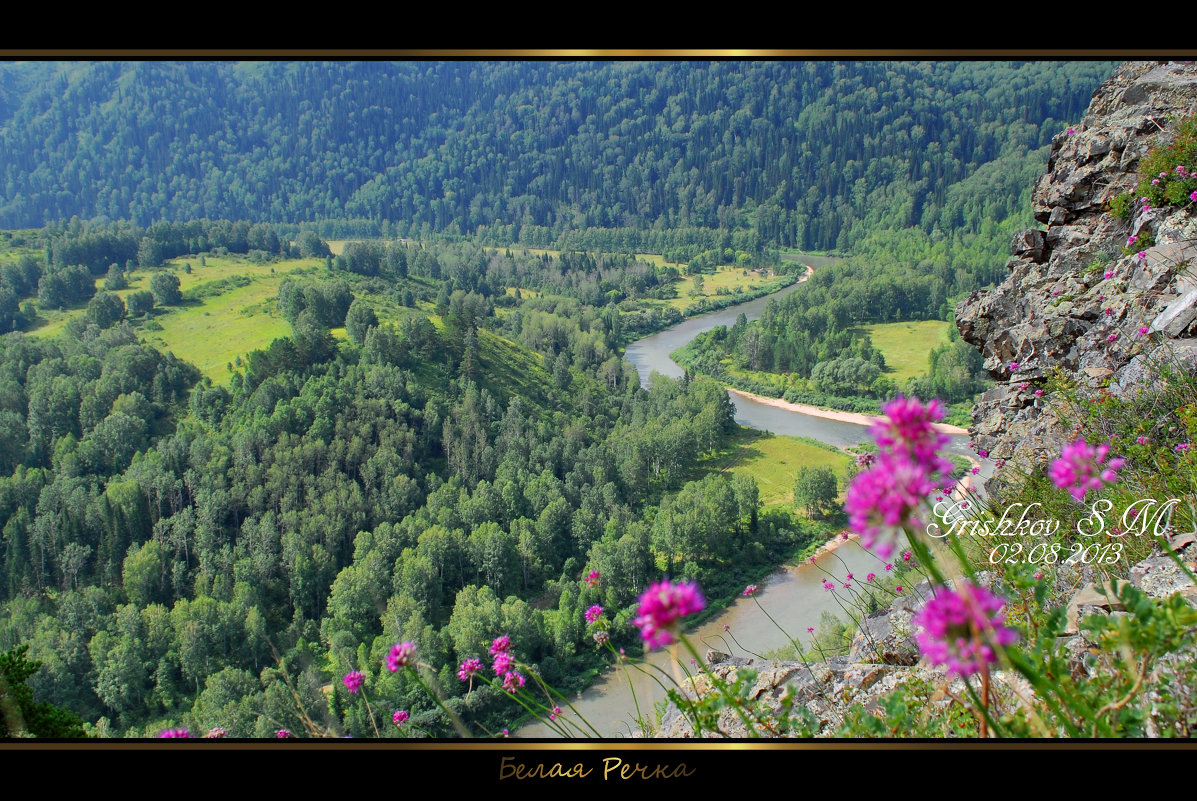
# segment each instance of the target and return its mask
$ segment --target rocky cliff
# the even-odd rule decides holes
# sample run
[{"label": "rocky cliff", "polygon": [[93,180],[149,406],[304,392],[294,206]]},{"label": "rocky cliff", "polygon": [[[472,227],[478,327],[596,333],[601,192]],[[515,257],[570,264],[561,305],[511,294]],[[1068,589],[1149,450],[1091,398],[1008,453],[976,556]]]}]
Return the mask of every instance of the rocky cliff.
[{"label": "rocky cliff", "polygon": [[[1109,213],[1111,200],[1137,188],[1139,162],[1148,152],[1174,138],[1176,120],[1197,113],[1197,64],[1127,63],[1095,92],[1089,111],[1079,125],[1056,135],[1046,172],[1033,191],[1034,216],[1046,229],[1030,229],[1014,237],[1006,282],[994,290],[970,294],[957,308],[957,325],[963,338],[981,350],[991,375],[1001,383],[981,397],[973,412],[976,446],[1027,470],[1036,469],[1070,437],[1050,405],[1035,394],[1055,371],[1095,392],[1104,387],[1119,397],[1158,377],[1156,365],[1175,357],[1191,366],[1197,362],[1197,259],[1197,219],[1192,206],[1172,210],[1134,206],[1128,219],[1119,219]],[[1141,336],[1144,326],[1154,333]]]}]

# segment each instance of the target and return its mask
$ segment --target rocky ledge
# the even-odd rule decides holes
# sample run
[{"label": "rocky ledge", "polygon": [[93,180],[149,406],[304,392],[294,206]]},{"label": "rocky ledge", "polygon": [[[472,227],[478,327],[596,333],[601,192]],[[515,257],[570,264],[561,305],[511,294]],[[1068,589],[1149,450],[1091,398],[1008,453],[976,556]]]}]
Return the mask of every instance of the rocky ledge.
[{"label": "rocky ledge", "polygon": [[[1051,406],[1035,394],[1057,370],[1083,386],[1123,396],[1158,377],[1158,364],[1179,362],[1192,369],[1197,363],[1197,219],[1192,205],[1178,210],[1137,208],[1127,220],[1109,215],[1110,200],[1137,187],[1139,160],[1152,149],[1173,141],[1175,120],[1197,114],[1197,64],[1128,63],[1096,91],[1088,113],[1078,126],[1055,136],[1047,170],[1033,192],[1034,216],[1046,229],[1030,229],[1014,237],[1007,280],[993,291],[973,293],[957,306],[957,326],[963,338],[980,349],[998,386],[983,394],[974,410],[973,439],[992,456],[1032,469],[1059,451],[1072,432],[1063,430]],[[1151,337],[1139,335],[1140,328],[1150,329]],[[1155,243],[1143,249],[1138,239]]]},{"label": "rocky ledge", "polygon": [[[932,714],[944,711],[967,693],[960,679],[948,680],[944,671],[921,662],[911,620],[931,595],[931,586],[925,582],[894,601],[893,605],[862,620],[847,655],[816,662],[772,661],[733,656],[713,650],[705,654],[712,674],[725,681],[734,681],[739,671],[749,670],[756,676],[749,696],[752,701],[766,703],[777,716],[783,712],[783,698],[810,711],[820,723],[819,736],[834,736],[849,707],[859,704],[867,712],[880,712],[882,699],[899,685],[917,679],[939,689]],[[1108,586],[1102,587],[1091,566],[1059,566],[1053,578],[1057,595],[1065,599],[1067,623],[1062,637],[1057,638],[1057,648],[1069,656],[1069,669],[1077,680],[1110,668],[1092,660],[1098,646],[1080,630],[1079,621],[1092,615],[1128,615]],[[1163,599],[1177,592],[1197,607],[1197,586],[1162,552],[1137,563],[1130,571],[1130,583],[1149,597]],[[1034,703],[1035,693],[1020,674],[999,670],[991,677],[999,713],[1003,705]],[[1146,684],[1173,683],[1173,669],[1197,658],[1197,645],[1190,645],[1157,662]],[[695,736],[689,720],[676,706],[670,705],[663,717],[657,737],[677,739]],[[750,736],[738,714],[725,708],[720,714],[719,731],[703,732],[707,738],[742,738]],[[1197,547],[1191,534],[1179,534],[1171,540],[1190,569],[1197,570]],[[707,675],[700,675],[685,688],[690,698],[715,692]],[[979,575],[981,585],[993,580],[990,574]]]}]

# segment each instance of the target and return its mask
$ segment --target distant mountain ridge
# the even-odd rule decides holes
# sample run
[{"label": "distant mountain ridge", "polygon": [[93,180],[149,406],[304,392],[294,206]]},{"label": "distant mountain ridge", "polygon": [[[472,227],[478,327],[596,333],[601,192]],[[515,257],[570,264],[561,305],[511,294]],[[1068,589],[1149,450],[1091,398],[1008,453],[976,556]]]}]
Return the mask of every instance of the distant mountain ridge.
[{"label": "distant mountain ridge", "polygon": [[976,210],[949,188],[1000,158],[1018,159],[1048,143],[1059,128],[1082,113],[1095,86],[1113,65],[1099,63],[670,62],[575,62],[105,62],[0,64],[0,227],[34,227],[72,216],[150,221],[219,218],[292,223],[353,219],[393,225],[396,232],[479,234],[529,244],[576,228],[705,229],[750,232],[751,244],[823,249],[850,246],[867,225],[945,227],[970,221]]}]

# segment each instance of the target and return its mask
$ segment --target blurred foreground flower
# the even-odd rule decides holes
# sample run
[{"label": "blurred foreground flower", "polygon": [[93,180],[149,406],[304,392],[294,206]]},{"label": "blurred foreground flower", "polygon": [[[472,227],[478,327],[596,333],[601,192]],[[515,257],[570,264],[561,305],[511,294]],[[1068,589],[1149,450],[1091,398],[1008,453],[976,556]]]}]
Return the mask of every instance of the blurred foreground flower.
[{"label": "blurred foreground flower", "polygon": [[971,676],[997,660],[995,648],[1013,644],[1018,640],[1018,633],[1005,625],[1004,600],[983,588],[964,582],[959,591],[943,590],[918,613],[912,622],[923,629],[915,638],[921,652],[932,664],[946,667],[949,675]]},{"label": "blurred foreground flower", "polygon": [[651,585],[641,596],[637,618],[632,622],[639,628],[646,646],[649,650],[675,642],[677,631],[681,618],[702,610],[705,606],[705,601],[697,585],[692,582],[672,583],[668,579]]},{"label": "blurred foreground flower", "polygon": [[1118,480],[1117,471],[1125,464],[1122,458],[1106,459],[1110,450],[1108,445],[1091,446],[1082,438],[1064,447],[1060,458],[1054,461],[1049,470],[1049,476],[1057,488],[1066,489],[1079,501],[1083,500],[1089,490],[1100,490],[1104,485],[1114,483]]}]

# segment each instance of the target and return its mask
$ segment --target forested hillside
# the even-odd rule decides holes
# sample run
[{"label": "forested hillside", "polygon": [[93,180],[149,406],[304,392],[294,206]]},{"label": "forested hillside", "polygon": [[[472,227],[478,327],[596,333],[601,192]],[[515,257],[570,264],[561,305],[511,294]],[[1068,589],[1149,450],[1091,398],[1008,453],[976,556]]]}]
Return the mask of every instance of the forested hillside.
[{"label": "forested hillside", "polygon": [[[849,248],[868,227],[972,228],[1013,214],[1027,185],[1023,160],[1084,109],[1092,89],[1111,66],[1104,63],[530,62],[199,63],[115,62],[0,66],[1,227],[35,226],[74,215],[136,221],[219,218],[292,223],[322,221],[321,233],[482,234],[494,244],[548,245],[570,235],[569,246],[658,252],[685,245],[720,246],[722,235],[739,234],[734,246],[751,251],[767,245],[812,249]],[[964,193],[950,187],[990,165],[984,185]]]}]

